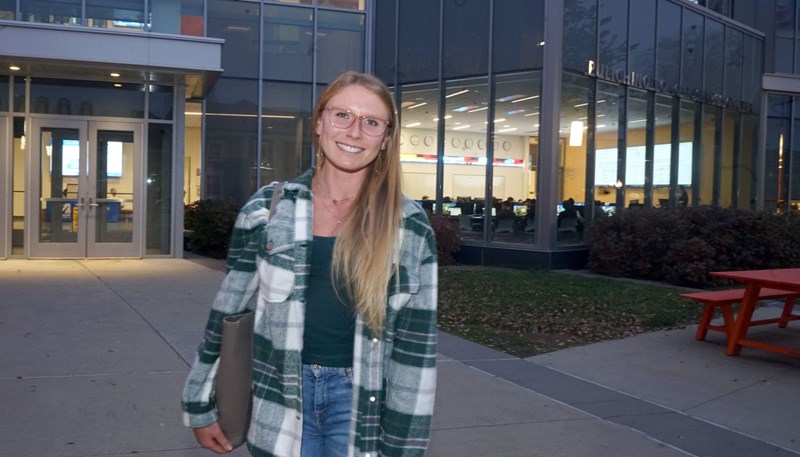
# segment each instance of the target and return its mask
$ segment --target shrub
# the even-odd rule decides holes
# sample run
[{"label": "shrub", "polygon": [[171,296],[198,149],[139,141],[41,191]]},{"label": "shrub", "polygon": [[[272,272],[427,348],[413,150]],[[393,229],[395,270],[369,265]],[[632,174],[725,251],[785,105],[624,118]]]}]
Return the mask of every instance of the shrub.
[{"label": "shrub", "polygon": [[461,231],[458,225],[444,216],[432,215],[430,218],[431,225],[435,233],[436,241],[437,253],[439,265],[450,265],[455,263],[456,256],[460,250],[461,246]]},{"label": "shrub", "polygon": [[187,246],[190,251],[210,257],[223,259],[226,255],[234,224],[240,207],[229,200],[202,199],[185,206],[184,211],[184,226],[186,230],[191,231]]},{"label": "shrub", "polygon": [[737,270],[797,267],[800,263],[800,218],[796,215],[777,215],[769,213],[701,206],[669,210],[660,208],[620,210],[611,217],[595,221],[590,231],[589,268],[596,272],[610,275],[666,281],[676,284],[697,287],[710,286],[720,281],[710,277],[708,272],[718,270]]}]

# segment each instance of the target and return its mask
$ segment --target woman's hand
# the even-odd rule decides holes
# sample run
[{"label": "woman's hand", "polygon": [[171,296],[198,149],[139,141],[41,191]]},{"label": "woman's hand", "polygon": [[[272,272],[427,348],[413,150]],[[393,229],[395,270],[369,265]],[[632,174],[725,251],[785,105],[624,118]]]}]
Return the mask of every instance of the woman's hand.
[{"label": "woman's hand", "polygon": [[193,431],[199,444],[208,449],[218,454],[225,454],[231,452],[233,448],[226,436],[224,434],[218,422],[216,422],[208,426],[198,428],[194,428]]}]

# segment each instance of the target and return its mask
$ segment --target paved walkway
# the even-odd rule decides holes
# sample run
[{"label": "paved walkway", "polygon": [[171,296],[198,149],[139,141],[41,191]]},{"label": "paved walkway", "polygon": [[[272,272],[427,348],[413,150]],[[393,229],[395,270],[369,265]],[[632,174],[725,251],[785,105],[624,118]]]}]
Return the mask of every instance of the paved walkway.
[{"label": "paved walkway", "polygon": [[[680,456],[721,457],[800,456],[800,360],[745,348],[741,357],[725,357],[722,335],[712,331],[707,342],[695,342],[692,327],[681,330],[658,332],[520,359],[442,333],[440,339],[440,376],[430,457],[492,456],[605,457],[662,457]],[[3,439],[0,455],[14,457],[107,456],[194,457],[214,455],[197,447],[190,432],[180,424],[180,391],[201,335],[210,302],[222,278],[219,262],[206,259],[174,260],[139,260],[36,261],[0,260],[0,429]],[[798,338],[798,325],[790,324],[788,329],[757,328],[760,339]],[[248,455],[243,448],[230,455]],[[774,313],[776,309],[764,308],[760,313]]]}]

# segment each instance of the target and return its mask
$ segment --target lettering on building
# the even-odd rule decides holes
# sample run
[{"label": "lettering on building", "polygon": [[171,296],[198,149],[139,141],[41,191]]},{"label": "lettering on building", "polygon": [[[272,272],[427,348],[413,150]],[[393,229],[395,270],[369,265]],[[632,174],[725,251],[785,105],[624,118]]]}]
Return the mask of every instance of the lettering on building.
[{"label": "lettering on building", "polygon": [[592,77],[645,90],[653,91],[681,98],[735,110],[747,113],[753,113],[753,104],[720,94],[695,88],[686,87],[662,79],[614,68],[609,65],[599,64],[589,59],[586,74]]}]

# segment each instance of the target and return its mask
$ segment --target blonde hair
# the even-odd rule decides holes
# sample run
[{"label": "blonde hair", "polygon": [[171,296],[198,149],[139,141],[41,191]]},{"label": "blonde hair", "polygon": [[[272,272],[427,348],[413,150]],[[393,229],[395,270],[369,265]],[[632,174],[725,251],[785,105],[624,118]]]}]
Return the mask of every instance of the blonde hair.
[{"label": "blonde hair", "polygon": [[393,97],[383,82],[371,75],[349,71],[341,74],[329,84],[318,100],[311,117],[311,138],[317,154],[317,171],[323,167],[325,162],[315,129],[330,99],[348,86],[358,85],[369,90],[380,98],[389,114],[386,146],[369,166],[363,183],[348,217],[343,224],[337,237],[332,260],[332,275],[335,282],[343,281],[357,312],[370,328],[374,336],[381,337],[386,313],[390,278],[397,268],[395,255],[399,247],[399,234],[402,215],[401,172],[399,157],[399,137],[397,126],[397,114]]}]

